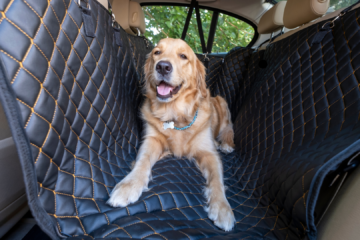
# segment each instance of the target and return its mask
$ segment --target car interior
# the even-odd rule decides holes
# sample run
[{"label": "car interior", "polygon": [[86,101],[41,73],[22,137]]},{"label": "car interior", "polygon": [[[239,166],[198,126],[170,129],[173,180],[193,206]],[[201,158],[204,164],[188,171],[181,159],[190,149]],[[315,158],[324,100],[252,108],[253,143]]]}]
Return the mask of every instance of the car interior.
[{"label": "car interior", "polygon": [[[360,229],[360,84],[360,1],[354,0],[98,0],[0,0],[0,239],[7,239],[218,239],[303,239],[312,240],[359,239]],[[227,154],[221,153],[227,197],[236,219],[235,228],[227,232],[220,229],[208,218],[203,190],[206,183],[194,161],[167,155],[153,167],[149,190],[143,193],[138,201],[126,207],[114,208],[106,204],[112,190],[130,171],[143,138],[143,124],[138,111],[145,97],[142,90],[145,81],[144,66],[147,57],[159,40],[167,37],[180,38],[189,44],[206,68],[206,84],[212,96],[222,95],[229,107],[234,127],[235,152]]]}]

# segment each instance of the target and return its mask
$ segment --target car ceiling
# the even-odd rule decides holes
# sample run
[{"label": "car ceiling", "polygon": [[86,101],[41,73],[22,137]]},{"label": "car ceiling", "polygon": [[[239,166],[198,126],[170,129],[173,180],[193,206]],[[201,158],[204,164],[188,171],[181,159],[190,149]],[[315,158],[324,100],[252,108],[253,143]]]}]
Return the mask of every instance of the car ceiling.
[{"label": "car ceiling", "polygon": [[[265,3],[265,0],[216,0],[214,1],[198,0],[200,6],[206,6],[222,10],[227,11],[245,18],[257,25],[261,17],[266,11],[272,7],[272,4],[268,3]],[[190,4],[190,0],[132,0],[141,3],[175,3]]]}]

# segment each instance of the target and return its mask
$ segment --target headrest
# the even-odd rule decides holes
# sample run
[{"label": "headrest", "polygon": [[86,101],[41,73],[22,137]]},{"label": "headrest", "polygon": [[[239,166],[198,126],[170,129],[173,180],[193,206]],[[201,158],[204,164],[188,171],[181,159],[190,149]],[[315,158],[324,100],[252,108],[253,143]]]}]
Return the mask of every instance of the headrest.
[{"label": "headrest", "polygon": [[139,3],[135,2],[131,2],[128,0],[114,0],[112,3],[112,12],[114,13],[115,17],[116,20],[125,31],[130,34],[135,35],[139,32],[137,30],[138,28],[143,35],[145,32],[145,19],[143,11]]},{"label": "headrest", "polygon": [[145,17],[142,8],[138,2],[132,2],[131,0],[129,7],[129,24],[132,30],[133,30],[136,34],[138,29],[143,35],[145,32]]},{"label": "headrest", "polygon": [[284,26],[291,29],[300,26],[313,20],[325,14],[329,7],[330,0],[288,0],[285,9],[283,21],[284,21]]},{"label": "headrest", "polygon": [[284,26],[283,19],[285,7],[287,3],[285,2],[287,1],[283,1],[281,2],[280,2],[275,5],[262,16],[258,25],[258,32],[261,34],[266,34],[275,32]]},{"label": "headrest", "polygon": [[112,11],[115,16],[115,19],[125,31],[134,35],[134,33],[131,29],[129,25],[128,18],[129,20],[128,14],[129,16],[129,0],[114,0],[112,3]]},{"label": "headrest", "polygon": [[108,0],[98,0],[98,2],[102,5],[107,9],[108,9]]}]

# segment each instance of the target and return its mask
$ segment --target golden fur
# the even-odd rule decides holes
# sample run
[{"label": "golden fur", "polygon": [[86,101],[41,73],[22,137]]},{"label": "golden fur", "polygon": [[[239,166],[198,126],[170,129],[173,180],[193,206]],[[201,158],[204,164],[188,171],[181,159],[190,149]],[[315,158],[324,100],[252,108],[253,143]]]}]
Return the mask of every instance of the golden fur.
[{"label": "golden fur", "polygon": [[[230,114],[226,101],[221,96],[211,97],[205,82],[205,68],[189,46],[182,40],[169,38],[161,40],[148,56],[144,69],[146,81],[144,86],[146,99],[141,109],[142,118],[145,122],[145,132],[144,141],[140,148],[134,168],[114,189],[108,202],[110,205],[123,207],[138,200],[143,190],[146,190],[151,176],[151,167],[162,157],[170,153],[177,157],[184,156],[195,159],[207,182],[205,193],[208,203],[207,209],[209,216],[217,226],[227,231],[233,228],[235,220],[232,210],[225,196],[225,188],[223,182],[223,173],[222,164],[216,149],[220,148],[223,152],[232,152],[234,145],[233,140],[234,136]],[[157,87],[164,78],[155,68],[160,61],[166,61],[172,65],[172,71],[167,76],[167,82],[173,86],[181,86],[179,91],[166,100],[157,97]],[[169,121],[173,121],[176,127],[185,127],[192,121],[197,110],[199,115],[191,127],[183,131],[168,129],[164,130],[163,123]]]}]

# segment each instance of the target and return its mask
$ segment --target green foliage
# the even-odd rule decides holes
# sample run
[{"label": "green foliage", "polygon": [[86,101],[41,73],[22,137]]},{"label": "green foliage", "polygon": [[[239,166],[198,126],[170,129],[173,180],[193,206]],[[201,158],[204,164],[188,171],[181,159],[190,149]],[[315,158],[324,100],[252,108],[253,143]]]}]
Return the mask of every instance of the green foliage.
[{"label": "green foliage", "polygon": [[357,2],[357,0],[330,0],[330,8],[333,8],[334,11],[339,9],[347,7]]},{"label": "green foliage", "polygon": [[[180,38],[184,27],[189,8],[180,6],[148,6],[143,7],[147,29],[146,30],[145,36],[150,39],[153,43],[157,43],[160,39],[168,37],[175,38]],[[227,52],[234,47],[239,46],[247,46],[251,41],[254,36],[254,29],[248,24],[236,18],[220,13],[217,26],[212,52]],[[196,53],[201,53],[202,51],[196,18],[195,10],[194,9],[185,40],[192,48]],[[207,44],[207,41],[213,12],[205,9],[200,9],[200,15],[204,34],[205,44]]]},{"label": "green foliage", "polygon": [[237,46],[246,47],[250,43],[254,36],[254,31],[253,27],[245,22],[233,17],[220,13],[219,16],[217,27],[215,34],[214,42],[212,52],[228,52],[233,48]]}]

